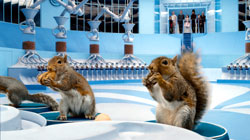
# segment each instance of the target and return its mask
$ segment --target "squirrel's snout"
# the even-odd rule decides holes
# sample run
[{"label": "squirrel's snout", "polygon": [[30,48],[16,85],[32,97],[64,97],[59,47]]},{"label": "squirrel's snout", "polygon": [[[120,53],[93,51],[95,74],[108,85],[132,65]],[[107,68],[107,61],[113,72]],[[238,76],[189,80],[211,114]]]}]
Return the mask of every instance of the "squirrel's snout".
[{"label": "squirrel's snout", "polygon": [[147,68],[147,69],[152,70],[153,68],[150,64]]},{"label": "squirrel's snout", "polygon": [[150,64],[147,68],[152,72],[155,72],[156,70],[155,66],[151,65]]},{"label": "squirrel's snout", "polygon": [[48,66],[47,69],[49,71],[53,71],[53,68],[50,66]]}]

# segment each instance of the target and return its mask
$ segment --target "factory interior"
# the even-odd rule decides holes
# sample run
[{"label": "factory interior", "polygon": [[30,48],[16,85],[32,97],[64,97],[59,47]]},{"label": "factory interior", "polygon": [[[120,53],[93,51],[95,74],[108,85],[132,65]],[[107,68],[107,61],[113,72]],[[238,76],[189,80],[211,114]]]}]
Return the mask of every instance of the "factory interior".
[{"label": "factory interior", "polygon": [[62,139],[111,140],[161,140],[165,139],[180,140],[250,140],[250,6],[250,0],[0,0],[0,140]]}]

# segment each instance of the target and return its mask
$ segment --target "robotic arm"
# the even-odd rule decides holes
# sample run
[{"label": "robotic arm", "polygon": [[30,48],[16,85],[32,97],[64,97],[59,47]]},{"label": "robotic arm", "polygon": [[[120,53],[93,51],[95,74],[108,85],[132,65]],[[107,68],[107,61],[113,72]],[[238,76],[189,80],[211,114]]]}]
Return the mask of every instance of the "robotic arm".
[{"label": "robotic arm", "polygon": [[37,1],[32,5],[28,8],[30,8],[34,9],[35,8],[41,4],[41,3],[45,1],[46,0],[39,0]]},{"label": "robotic arm", "polygon": [[[36,7],[40,5],[41,3],[45,1],[46,0],[37,0],[36,2],[31,5],[31,6],[27,4],[27,1],[25,1],[26,5],[26,8],[22,8],[21,10],[23,13],[26,19],[26,20],[21,22],[20,24],[19,22],[19,28],[23,33],[28,34],[35,34],[35,27],[36,25],[34,21],[34,18],[39,10],[40,9],[36,9]],[[25,28],[21,28],[23,27],[21,26],[25,24],[27,27]],[[32,2],[31,0],[30,2]]]},{"label": "robotic arm", "polygon": [[97,16],[94,20],[96,21],[100,19],[99,18],[105,14],[106,13],[110,15],[116,22],[129,22],[130,18],[129,17],[130,9],[133,4],[133,2],[136,0],[131,0],[127,7],[125,9],[122,15],[120,16],[117,15],[110,11],[108,7],[103,7],[102,10]]},{"label": "robotic arm", "polygon": [[59,4],[63,6],[65,9],[62,13],[61,16],[64,16],[66,12],[66,11],[70,13],[71,14],[77,14],[78,16],[82,16],[84,14],[84,10],[79,9],[85,4],[89,1],[87,0],[82,1],[79,5],[77,5],[75,4],[75,0],[68,0],[68,4],[67,4],[60,0],[56,0]]},{"label": "robotic arm", "polygon": [[132,8],[133,3],[135,0],[131,0],[128,5],[125,9],[123,13],[120,18],[121,21],[119,22],[127,22],[131,19],[129,17],[130,11],[131,6]]},{"label": "robotic arm", "polygon": [[[75,7],[75,10],[78,10],[85,5],[88,1],[89,0],[85,0],[83,1],[78,5]],[[83,11],[84,13],[84,10]]]},{"label": "robotic arm", "polygon": [[65,8],[62,13],[61,12],[60,16],[64,16],[66,14],[67,10]]},{"label": "robotic arm", "polygon": [[[68,11],[71,15],[73,12],[73,7],[67,4],[60,0],[56,0],[59,4],[63,6],[65,8],[64,12],[65,10]],[[70,0],[67,2],[70,3]]]},{"label": "robotic arm", "polygon": [[[68,18],[64,17],[64,14],[65,16],[66,12],[69,12],[71,14],[75,14],[79,16],[82,16],[84,14],[84,10],[81,9],[81,7],[88,2],[88,0],[84,0],[78,5],[75,4],[75,0],[68,0],[68,4],[67,4],[60,0],[56,0],[57,2],[65,8],[62,13],[58,16],[54,17],[58,25],[57,27],[52,30],[53,35],[57,38],[61,38],[62,39],[67,38],[66,33],[66,27],[65,29],[64,24]],[[56,30],[60,31],[57,33],[54,31]]]},{"label": "robotic arm", "polygon": [[103,7],[101,11],[94,20],[96,21],[100,19],[99,18],[105,14],[105,13],[109,14],[117,23],[120,19],[120,17],[112,12],[110,11],[108,7]]}]

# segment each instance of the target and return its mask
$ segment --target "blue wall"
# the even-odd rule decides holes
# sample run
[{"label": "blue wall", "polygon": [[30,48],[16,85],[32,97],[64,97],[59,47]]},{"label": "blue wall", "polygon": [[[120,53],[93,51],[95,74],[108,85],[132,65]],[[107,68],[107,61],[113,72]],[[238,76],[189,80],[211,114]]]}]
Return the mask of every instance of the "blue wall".
[{"label": "blue wall", "polygon": [[202,54],[211,55],[223,55],[221,54],[230,55],[239,55],[244,53],[245,51],[245,32],[231,32],[229,33],[210,33],[204,36],[200,37],[194,38],[195,45],[197,48],[201,48]]},{"label": "blue wall", "polygon": [[1,63],[0,70],[0,75],[8,76],[7,75],[7,69],[8,67],[13,65],[17,63],[19,57],[24,54],[24,51],[19,49],[15,49],[5,48],[0,47],[0,65]]},{"label": "blue wall", "polygon": [[[164,53],[172,54],[177,53],[175,48],[178,48],[180,45],[180,39],[167,35],[157,35],[139,34],[135,34],[134,49],[135,53],[146,54],[152,54],[151,49],[154,48],[156,54],[159,53],[165,54]],[[0,30],[3,32],[0,32],[0,47],[16,48],[21,49],[22,47],[22,39],[23,33],[19,30],[17,25],[8,23],[0,22]],[[122,38],[122,34],[104,33],[100,33],[100,52],[106,54],[104,53],[108,53],[114,55],[123,55],[123,46],[124,44]],[[89,32],[77,31],[68,31],[67,34],[68,38],[67,40],[68,52],[82,52],[88,54],[89,52],[89,41],[85,35]],[[55,51],[55,44],[56,38],[51,34],[51,29],[43,28],[36,28],[36,49],[46,51]],[[160,50],[165,47],[167,49]],[[15,38],[12,38],[14,34]]]},{"label": "blue wall", "polygon": [[222,32],[233,32],[238,31],[238,9],[239,11],[238,6],[238,0],[221,0],[221,7],[222,11],[221,16],[222,25],[221,23]]},{"label": "blue wall", "polygon": [[[228,64],[235,59],[240,56],[244,54],[244,38],[245,32],[229,32],[227,33],[210,33],[204,36],[194,38],[196,49],[200,49],[202,53],[202,63],[203,67],[215,68],[219,68]],[[148,63],[153,59],[158,56],[165,55],[172,57],[180,52],[180,39],[181,35],[153,34],[136,34],[134,42],[134,54],[144,60]],[[22,34],[17,25],[8,23],[0,22],[0,48],[0,62],[1,66],[0,71],[0,75],[7,75],[7,67],[14,65],[17,61],[17,58],[22,56],[25,52],[21,49],[22,47]],[[100,52],[102,56],[106,59],[120,59],[123,57],[124,49],[123,47],[124,45],[122,38],[122,34],[100,33]],[[86,59],[89,55],[89,42],[86,36],[86,32],[72,31],[68,31],[67,47],[70,56],[75,59]],[[39,54],[44,58],[49,58],[55,55],[55,43],[56,39],[51,35],[51,29],[43,28],[36,28],[37,33],[36,36],[36,48]]]},{"label": "blue wall", "polygon": [[154,34],[154,0],[139,0],[139,33],[142,34]]},{"label": "blue wall", "polygon": [[219,67],[226,66],[239,57],[245,54],[245,32],[229,32],[225,33],[221,32],[223,33],[210,33],[202,37],[200,37],[194,38],[195,48],[201,51],[202,55],[202,63],[203,67]]}]

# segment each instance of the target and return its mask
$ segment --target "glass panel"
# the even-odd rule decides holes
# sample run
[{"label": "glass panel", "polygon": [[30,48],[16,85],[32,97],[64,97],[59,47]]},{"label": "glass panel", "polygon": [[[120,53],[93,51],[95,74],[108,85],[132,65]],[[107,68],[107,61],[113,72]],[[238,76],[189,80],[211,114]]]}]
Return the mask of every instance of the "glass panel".
[{"label": "glass panel", "polygon": [[118,5],[119,1],[120,0],[113,0],[113,4]]},{"label": "glass panel", "polygon": [[105,5],[109,5],[110,7],[111,3],[111,0],[105,0]]},{"label": "glass panel", "polygon": [[[125,31],[122,25],[124,23],[119,23],[119,33],[124,33]],[[119,6],[119,10],[120,16],[122,14],[125,8],[126,7],[123,7]],[[121,1],[120,0],[120,2],[121,2]]]},{"label": "glass panel", "polygon": [[18,1],[14,0],[12,0],[12,23],[18,23],[18,7],[19,9]]},{"label": "glass panel", "polygon": [[103,21],[102,21],[99,27],[99,32],[105,32],[104,29],[105,27],[103,26],[105,26]]},{"label": "glass panel", "polygon": [[91,8],[90,5],[86,5],[85,8],[85,12],[84,16],[85,14],[85,19],[86,19],[90,20],[91,18],[91,10],[90,12]]},{"label": "glass panel", "polygon": [[250,1],[248,1],[246,5],[247,6],[246,9],[247,9],[246,12],[247,19],[245,20],[250,20],[250,8],[249,10],[250,6],[249,8],[250,4]]},{"label": "glass panel", "polygon": [[94,5],[98,5],[98,0],[92,0],[92,4]]},{"label": "glass panel", "polygon": [[243,21],[245,21],[246,8],[245,10],[246,4],[244,3],[240,4],[239,5],[239,31],[244,31],[245,29],[245,25],[244,27]]},{"label": "glass panel", "polygon": [[7,22],[11,22],[11,0],[4,0],[4,13],[5,21]]},{"label": "glass panel", "polygon": [[90,4],[87,4],[83,7],[85,7],[85,10],[84,19],[85,17],[84,22],[84,26],[85,24],[84,29],[86,31],[90,31],[90,28],[88,24],[88,21],[90,21]]},{"label": "glass panel", "polygon": [[[114,20],[112,16],[111,19],[111,24],[110,22],[111,26],[111,32],[113,32],[113,26]],[[111,5],[110,9],[114,14],[114,11],[113,0],[111,0]]]},{"label": "glass panel", "polygon": [[133,22],[135,25],[133,29],[133,33],[138,33],[139,31],[139,19],[138,21],[139,17],[139,8],[133,8]]},{"label": "glass panel", "polygon": [[134,22],[135,25],[133,29],[133,33],[138,33],[139,31],[139,26],[138,22]]},{"label": "glass panel", "polygon": [[125,23],[120,23],[119,21],[119,33],[125,33],[125,30],[122,25],[123,24]]},{"label": "glass panel", "polygon": [[19,23],[25,20],[25,17],[21,10],[21,9],[27,7],[24,5],[24,1],[20,0],[19,1],[19,10],[18,8],[19,14]]},{"label": "glass panel", "polygon": [[34,19],[35,23],[37,27],[40,27],[40,9]]},{"label": "glass panel", "polygon": [[[109,14],[105,14],[105,22],[106,32],[111,32],[111,16]],[[109,5],[108,8],[110,8]]]},{"label": "glass panel", "polygon": [[105,0],[99,0],[100,4],[103,6],[105,2]]},{"label": "glass panel", "polygon": [[4,5],[4,0],[0,0],[0,21],[3,21],[4,11],[4,7],[3,9]]},{"label": "glass panel", "polygon": [[84,23],[83,19],[84,20],[83,16],[78,16],[78,30],[83,31],[83,21]]},{"label": "glass panel", "polygon": [[119,23],[118,22],[114,22],[113,25],[113,31],[114,33],[118,33],[118,29]]},{"label": "glass panel", "polygon": [[76,24],[77,20],[76,22],[76,16],[75,15],[71,15],[70,25],[72,26],[70,26],[71,30],[76,30],[77,28],[76,29]]},{"label": "glass panel", "polygon": [[135,0],[137,1],[134,1],[133,6],[134,7],[138,7],[139,5],[139,0]]},{"label": "glass panel", "polygon": [[[3,21],[17,24],[25,20],[25,18],[22,12],[21,11],[22,8],[26,8],[26,4],[27,5],[29,6],[33,4],[36,0],[0,0],[0,21]],[[39,11],[36,16],[35,19],[36,26],[40,26],[40,11]],[[37,7],[38,9],[41,7]]]},{"label": "glass panel", "polygon": [[125,6],[125,4],[127,0],[119,0],[119,6]]},{"label": "glass panel", "polygon": [[[105,32],[105,29],[104,18],[105,20],[104,16],[105,15],[101,16],[102,17],[98,20],[102,22],[101,23],[99,27],[99,32]],[[105,4],[104,3],[104,0],[99,0],[101,5]],[[101,6],[99,10],[100,12],[101,10]]]},{"label": "glass panel", "polygon": [[99,9],[97,5],[92,5],[92,20],[96,17],[99,12]]},{"label": "glass panel", "polygon": [[[119,23],[117,22],[113,22],[113,31],[114,33],[118,33],[119,31]],[[113,7],[114,11],[114,13],[117,15],[119,15],[119,9],[117,4],[112,4],[114,5],[114,9]],[[114,1],[115,1],[116,0],[114,0]],[[115,7],[115,5],[116,5],[116,6]]]}]

